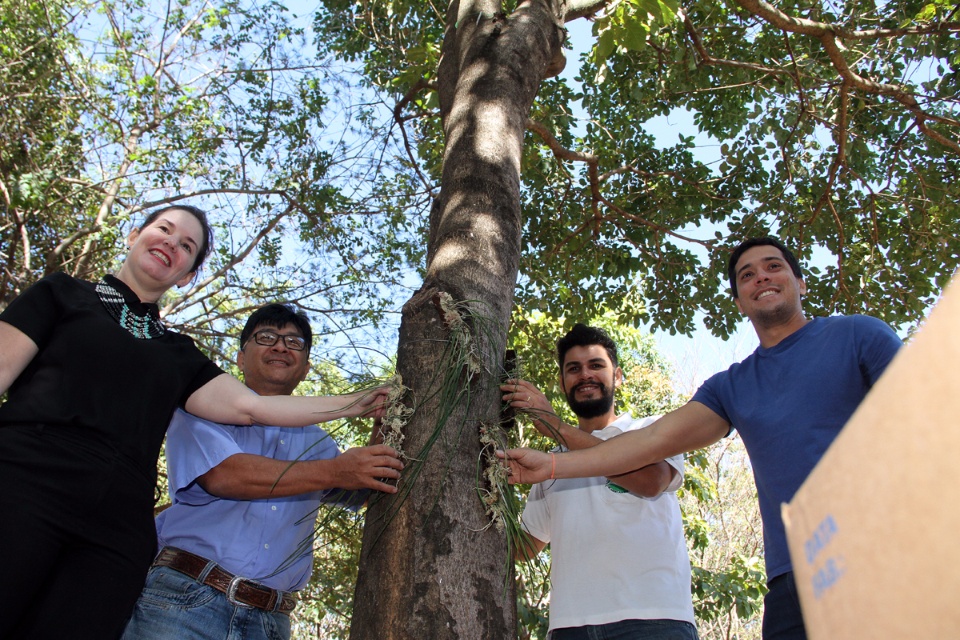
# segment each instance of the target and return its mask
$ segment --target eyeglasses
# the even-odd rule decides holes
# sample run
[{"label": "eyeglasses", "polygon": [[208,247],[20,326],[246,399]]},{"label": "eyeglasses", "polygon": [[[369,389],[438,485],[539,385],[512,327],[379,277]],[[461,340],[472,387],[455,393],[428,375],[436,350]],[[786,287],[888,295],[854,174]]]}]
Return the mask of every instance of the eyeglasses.
[{"label": "eyeglasses", "polygon": [[291,334],[281,335],[275,332],[268,330],[262,330],[253,334],[252,339],[259,345],[268,347],[273,346],[282,338],[285,346],[289,349],[295,351],[303,351],[306,346],[306,341],[302,336]]}]

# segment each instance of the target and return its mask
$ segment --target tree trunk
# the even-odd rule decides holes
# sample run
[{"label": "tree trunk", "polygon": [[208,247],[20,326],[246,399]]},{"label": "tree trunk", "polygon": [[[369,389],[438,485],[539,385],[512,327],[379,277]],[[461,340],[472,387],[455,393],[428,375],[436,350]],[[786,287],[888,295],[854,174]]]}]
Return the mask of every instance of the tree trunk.
[{"label": "tree trunk", "polygon": [[408,457],[398,495],[373,500],[367,512],[350,639],[354,640],[474,638],[480,640],[516,638],[516,608],[510,553],[502,530],[493,525],[477,492],[483,481],[480,427],[499,425],[501,405],[498,387],[518,270],[522,227],[519,194],[520,163],[525,123],[539,84],[562,49],[560,11],[547,0],[531,0],[506,17],[497,2],[450,3],[438,80],[446,146],[440,193],[432,208],[426,281],[403,308],[397,368],[408,391],[402,400],[413,412],[403,428],[402,450]]}]

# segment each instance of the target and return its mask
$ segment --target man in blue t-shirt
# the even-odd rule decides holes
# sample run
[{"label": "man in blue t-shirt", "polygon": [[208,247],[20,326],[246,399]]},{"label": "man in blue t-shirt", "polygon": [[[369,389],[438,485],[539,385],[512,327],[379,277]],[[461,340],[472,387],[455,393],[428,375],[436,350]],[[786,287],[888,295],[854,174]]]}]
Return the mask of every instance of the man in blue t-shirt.
[{"label": "man in blue t-shirt", "polygon": [[[321,503],[336,503],[353,509],[361,506],[370,490],[397,491],[383,479],[398,478],[402,465],[378,439],[379,429],[375,428],[372,446],[349,449],[342,454],[330,436],[318,426],[299,428],[220,425],[203,420],[178,410],[167,432],[167,464],[172,505],[156,518],[159,552],[122,640],[194,640],[227,637],[248,640],[290,637],[290,613],[296,604],[295,592],[307,584],[312,571],[314,523]],[[287,305],[269,304],[252,313],[241,334],[237,364],[248,388],[262,396],[291,395],[308,373],[312,332],[306,315]]]},{"label": "man in blue t-shirt", "polygon": [[739,245],[731,255],[727,271],[736,307],[751,321],[761,344],[747,359],[708,379],[687,404],[643,430],[624,434],[593,448],[551,456],[524,449],[507,451],[513,481],[526,483],[555,478],[615,475],[717,442],[734,429],[741,435],[752,463],[764,527],[765,557],[769,590],[764,603],[763,636],[765,640],[798,640],[806,637],[779,507],[791,498],[903,344],[890,327],[878,319],[863,315],[809,318],[802,312],[801,297],[807,291],[797,258],[774,237],[752,238]]}]

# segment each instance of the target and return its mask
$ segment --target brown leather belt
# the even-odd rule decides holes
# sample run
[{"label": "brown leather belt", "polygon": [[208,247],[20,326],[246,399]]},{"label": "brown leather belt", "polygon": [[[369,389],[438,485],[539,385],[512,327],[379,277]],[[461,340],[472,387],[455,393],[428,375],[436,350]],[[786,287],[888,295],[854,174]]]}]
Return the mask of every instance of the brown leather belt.
[{"label": "brown leather belt", "polygon": [[296,607],[297,599],[293,593],[272,589],[254,581],[240,578],[226,571],[216,564],[202,557],[186,551],[172,547],[164,547],[154,561],[153,566],[169,567],[201,583],[212,587],[225,594],[229,602],[237,606],[258,608],[264,610],[288,615]]}]

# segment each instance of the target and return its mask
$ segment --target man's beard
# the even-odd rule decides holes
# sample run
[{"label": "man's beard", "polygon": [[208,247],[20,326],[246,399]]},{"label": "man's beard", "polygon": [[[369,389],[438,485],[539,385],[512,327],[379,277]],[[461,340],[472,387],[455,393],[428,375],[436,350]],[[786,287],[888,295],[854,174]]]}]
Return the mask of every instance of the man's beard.
[{"label": "man's beard", "polygon": [[567,395],[568,403],[571,409],[578,417],[587,419],[601,416],[610,411],[613,406],[614,400],[614,392],[601,383],[596,383],[601,393],[601,397],[582,401],[576,399],[575,394],[580,385],[572,389]]},{"label": "man's beard", "polygon": [[796,309],[788,303],[784,302],[776,307],[755,312],[754,321],[762,327],[768,328],[780,325],[786,322],[795,315]]}]

